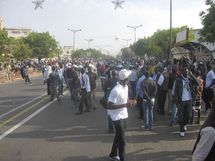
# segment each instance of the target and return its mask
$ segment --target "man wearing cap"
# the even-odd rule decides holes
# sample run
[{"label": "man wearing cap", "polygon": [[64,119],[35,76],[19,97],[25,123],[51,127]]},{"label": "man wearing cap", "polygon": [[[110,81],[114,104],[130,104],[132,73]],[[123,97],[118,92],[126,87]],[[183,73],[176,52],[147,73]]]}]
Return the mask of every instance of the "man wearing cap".
[{"label": "man wearing cap", "polygon": [[[122,69],[119,73],[119,81],[116,86],[112,89],[108,99],[108,105],[107,110],[108,108],[108,114],[111,118],[113,122],[115,130],[115,135],[113,143],[111,152],[109,156],[109,159],[115,161],[124,161],[125,149],[125,141],[124,136],[125,138],[124,128],[123,124],[125,123],[125,120],[128,116],[127,107],[130,107],[135,104],[135,101],[129,101],[128,98],[128,88],[127,84],[129,83],[129,77],[131,73],[131,71],[124,69]],[[117,155],[117,151],[119,152],[119,156]]]}]

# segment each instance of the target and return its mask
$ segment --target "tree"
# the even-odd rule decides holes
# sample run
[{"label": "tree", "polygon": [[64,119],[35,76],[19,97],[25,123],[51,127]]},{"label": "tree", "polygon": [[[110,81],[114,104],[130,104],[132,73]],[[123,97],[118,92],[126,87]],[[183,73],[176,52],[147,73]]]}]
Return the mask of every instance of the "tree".
[{"label": "tree", "polygon": [[201,36],[202,36],[200,40],[212,43],[214,43],[215,39],[215,5],[213,1],[214,0],[206,0],[205,3],[205,4],[210,7],[207,10],[207,12],[203,11],[200,13],[200,17],[202,22],[203,27],[201,31]]},{"label": "tree", "polygon": [[85,50],[81,49],[78,49],[80,50],[76,50],[72,55],[72,58],[81,58],[86,56],[87,54]]},{"label": "tree", "polygon": [[[139,40],[130,47],[134,52],[136,56],[143,57],[147,56],[149,59],[153,57],[156,58],[163,59],[167,59],[170,51],[170,32],[169,28],[168,30],[163,29],[165,30],[157,30],[151,37],[145,38]],[[173,28],[172,31],[172,37],[173,41],[172,42],[172,47],[175,43],[176,39],[176,35],[177,33],[185,28],[187,28],[187,26],[183,26],[179,28]],[[194,35],[192,30],[190,30],[189,36],[189,40],[187,41],[190,41],[194,39]]]},{"label": "tree", "polygon": [[125,47],[127,48],[122,48],[121,51],[122,55],[122,59],[131,59],[134,55],[134,54],[131,49],[132,48]]},{"label": "tree", "polygon": [[16,59],[21,61],[21,62],[26,59],[32,57],[32,51],[28,45],[29,44],[25,44],[23,39],[19,39],[17,40],[16,41],[16,45],[13,50],[13,55]]},{"label": "tree", "polygon": [[3,57],[5,57],[7,52],[7,48],[6,48],[9,42],[8,34],[7,34],[6,30],[2,30],[1,32],[0,30],[0,58],[1,60],[6,59]]},{"label": "tree", "polygon": [[32,57],[34,58],[38,58],[39,60],[43,58],[49,58],[55,56],[57,56],[59,52],[58,45],[57,41],[47,32],[43,33],[41,33],[31,32],[24,40],[24,42],[29,45],[29,46],[32,50]]}]

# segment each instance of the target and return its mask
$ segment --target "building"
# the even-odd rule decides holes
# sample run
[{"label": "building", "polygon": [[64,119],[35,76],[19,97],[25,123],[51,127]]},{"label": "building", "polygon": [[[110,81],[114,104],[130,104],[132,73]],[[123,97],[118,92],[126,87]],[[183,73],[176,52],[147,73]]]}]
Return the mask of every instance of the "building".
[{"label": "building", "polygon": [[69,61],[72,57],[73,50],[73,46],[64,46],[62,50],[61,59],[62,60],[69,59]]},{"label": "building", "polygon": [[6,32],[7,30],[8,36],[9,37],[19,38],[28,36],[28,34],[32,32],[32,30],[27,28],[23,28],[19,27],[21,28],[5,28]]},{"label": "building", "polygon": [[3,30],[4,27],[3,22],[3,20],[1,16],[0,19],[0,31]]}]

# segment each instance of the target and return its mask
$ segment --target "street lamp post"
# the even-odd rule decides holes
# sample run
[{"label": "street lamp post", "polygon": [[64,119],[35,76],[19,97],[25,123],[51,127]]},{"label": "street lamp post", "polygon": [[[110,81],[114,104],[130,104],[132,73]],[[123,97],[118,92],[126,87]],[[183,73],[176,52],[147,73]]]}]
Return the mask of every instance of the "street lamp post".
[{"label": "street lamp post", "polygon": [[95,39],[85,39],[88,43],[88,50],[90,47],[90,42],[91,42]]},{"label": "street lamp post", "polygon": [[170,58],[172,45],[172,0],[170,0],[170,41],[169,48],[168,61]]},{"label": "street lamp post", "polygon": [[69,29],[68,27],[68,30],[73,32],[73,53],[75,50],[75,33],[83,30],[79,29],[75,30],[73,29]]},{"label": "street lamp post", "polygon": [[125,41],[126,41],[126,47],[128,47],[128,42],[132,39],[121,39]]},{"label": "street lamp post", "polygon": [[134,31],[134,42],[136,42],[136,29],[142,27],[142,25],[136,26],[131,26],[127,25],[128,28],[132,28]]},{"label": "street lamp post", "polygon": [[[85,39],[88,43],[88,51],[90,48],[90,42],[91,42],[95,39]],[[90,55],[89,53],[88,55]],[[90,51],[89,50],[89,52],[90,52]]]}]

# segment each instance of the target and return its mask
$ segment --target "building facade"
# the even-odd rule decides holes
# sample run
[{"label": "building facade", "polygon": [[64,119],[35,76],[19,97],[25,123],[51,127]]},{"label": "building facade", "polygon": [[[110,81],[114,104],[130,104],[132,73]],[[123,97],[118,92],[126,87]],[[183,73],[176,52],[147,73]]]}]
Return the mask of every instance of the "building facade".
[{"label": "building facade", "polygon": [[73,47],[74,46],[64,46],[62,50],[61,59],[62,60],[67,60],[65,59],[70,60],[72,59]]},{"label": "building facade", "polygon": [[5,28],[6,32],[7,30],[8,36],[9,37],[19,38],[28,36],[28,34],[32,32],[32,30],[27,28]]}]

